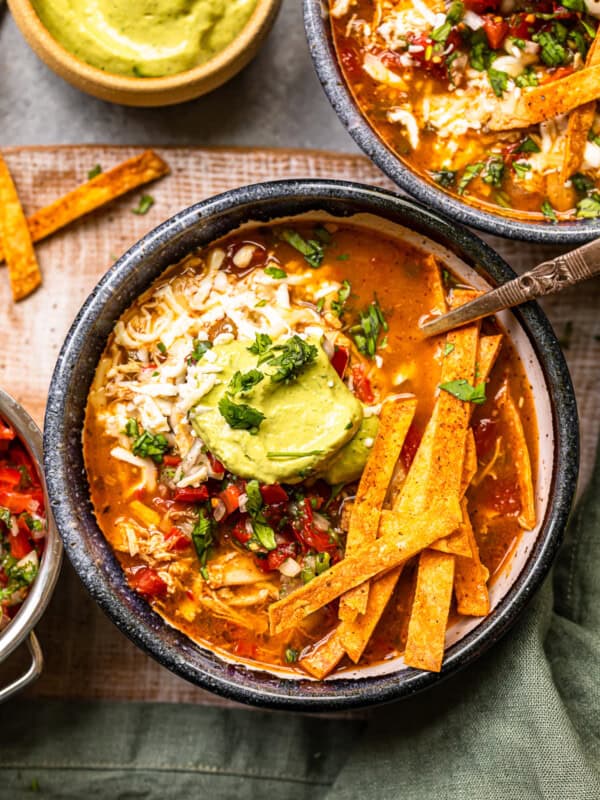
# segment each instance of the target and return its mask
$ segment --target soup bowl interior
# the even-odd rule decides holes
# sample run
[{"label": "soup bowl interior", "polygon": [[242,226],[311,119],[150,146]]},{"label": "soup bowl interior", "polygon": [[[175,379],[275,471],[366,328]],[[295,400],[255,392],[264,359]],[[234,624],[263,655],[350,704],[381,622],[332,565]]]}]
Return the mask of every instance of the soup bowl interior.
[{"label": "soup bowl interior", "polygon": [[[244,226],[291,218],[343,221],[400,237],[423,250],[433,252],[467,283],[483,288],[514,277],[502,259],[473,234],[395,195],[356,184],[330,181],[286,181],[245,187],[205,201],[183,211],[147,235],[115,264],[86,301],[70,330],[59,357],[50,388],[45,425],[45,467],[55,518],[69,558],[93,597],[122,631],[171,671],[204,688],[240,701],[267,707],[306,710],[327,710],[380,703],[404,697],[438,682],[440,676],[407,667],[401,657],[375,665],[342,670],[323,682],[301,677],[283,668],[259,668],[200,646],[170,626],[128,585],[118,562],[95,521],[84,467],[81,440],[88,391],[99,359],[114,324],[126,308],[167,268],[195,247],[204,246]],[[492,610],[487,618],[460,621],[448,628],[443,677],[473,661],[508,629],[547,573],[561,538],[575,488],[578,455],[577,416],[571,383],[562,353],[550,326],[538,306],[531,303],[514,313],[504,312],[498,319],[516,347],[532,387],[539,430],[536,498],[538,527],[523,535],[491,589]]]},{"label": "soup bowl interior", "polygon": [[421,176],[406,163],[391,149],[371,126],[353,96],[346,82],[338,62],[333,40],[327,0],[304,0],[304,19],[308,45],[318,77],[333,108],[353,139],[381,170],[401,188],[431,208],[449,216],[456,221],[489,233],[514,239],[550,243],[582,243],[600,236],[600,220],[580,220],[555,224],[544,222],[528,222],[483,210],[460,200],[441,190]]}]

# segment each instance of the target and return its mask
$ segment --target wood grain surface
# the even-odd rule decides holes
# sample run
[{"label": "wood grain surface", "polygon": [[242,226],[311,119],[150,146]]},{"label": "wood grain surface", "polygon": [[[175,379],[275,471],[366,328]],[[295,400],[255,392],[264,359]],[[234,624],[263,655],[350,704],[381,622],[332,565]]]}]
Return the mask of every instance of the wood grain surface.
[{"label": "wood grain surface", "polygon": [[[143,192],[134,192],[73,225],[36,247],[44,279],[42,288],[18,306],[12,303],[6,270],[0,265],[0,386],[24,404],[41,426],[51,372],[64,337],[82,302],[114,260],[145,233],[176,212],[204,198],[244,184],[294,177],[325,177],[359,181],[393,189],[387,178],[363,156],[296,150],[161,148],[157,151],[171,165],[172,175],[143,190],[155,197],[155,204],[144,217],[131,213]],[[69,564],[65,563],[56,593],[38,631],[47,662],[43,677],[28,691],[31,696],[172,701],[232,705],[177,678],[131,644],[102,613],[86,593]],[[544,306],[563,344],[576,389],[582,426],[582,464],[580,488],[590,475],[600,424],[600,280],[596,280],[544,301]],[[31,213],[85,180],[89,170],[99,163],[105,170],[141,151],[139,147],[77,146],[3,149],[27,213]],[[485,237],[519,273],[560,252],[561,249]],[[0,673],[19,669],[19,656],[14,656]]]}]

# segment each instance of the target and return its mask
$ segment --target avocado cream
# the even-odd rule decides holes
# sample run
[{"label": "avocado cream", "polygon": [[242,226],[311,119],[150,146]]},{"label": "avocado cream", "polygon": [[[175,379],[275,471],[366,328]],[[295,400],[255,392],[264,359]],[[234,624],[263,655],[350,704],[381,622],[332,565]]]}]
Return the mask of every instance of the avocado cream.
[{"label": "avocado cream", "polygon": [[156,77],[176,74],[188,70],[205,62],[225,48],[242,30],[254,10],[257,0],[32,0],[32,4],[45,27],[62,46],[83,61],[106,72],[139,77]]},{"label": "avocado cream", "polygon": [[209,450],[234,474],[246,478],[255,478],[264,483],[297,482],[318,471],[323,471],[360,428],[363,416],[362,405],[337,375],[323,349],[315,342],[317,353],[315,360],[290,382],[275,382],[267,375],[246,393],[236,398],[236,402],[249,405],[265,416],[257,431],[252,432],[231,427],[219,410],[219,405],[235,372],[246,372],[257,367],[257,356],[248,351],[248,342],[233,341],[213,348],[216,359],[212,365],[222,370],[219,374],[219,382],[190,413],[192,425]]}]

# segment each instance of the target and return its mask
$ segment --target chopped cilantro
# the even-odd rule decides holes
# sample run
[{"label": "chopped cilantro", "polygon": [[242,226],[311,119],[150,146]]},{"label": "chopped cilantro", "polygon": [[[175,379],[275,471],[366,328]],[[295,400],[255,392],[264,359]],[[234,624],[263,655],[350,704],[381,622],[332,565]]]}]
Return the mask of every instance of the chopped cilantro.
[{"label": "chopped cilantro", "polygon": [[0,522],[4,523],[9,529],[12,525],[12,517],[11,513],[8,509],[4,507],[0,507]]},{"label": "chopped cilantro", "polygon": [[504,163],[502,157],[498,156],[492,156],[486,163],[482,179],[487,184],[496,187],[501,186],[504,175]]},{"label": "chopped cilantro", "polygon": [[515,161],[512,166],[515,172],[520,179],[523,179],[530,170],[531,172],[531,164],[526,161]]},{"label": "chopped cilantro", "polygon": [[236,429],[247,430],[250,434],[255,435],[266,416],[260,411],[246,404],[235,404],[228,395],[224,395],[220,400],[218,404],[219,411],[231,428]]},{"label": "chopped cilantro", "polygon": [[290,664],[295,663],[298,659],[299,655],[299,651],[292,648],[287,648],[285,651],[285,659],[286,663]]},{"label": "chopped cilantro", "polygon": [[569,54],[567,49],[561,44],[562,32],[563,26],[553,25],[553,32],[547,31],[540,31],[532,36],[533,41],[540,45],[540,56],[542,61],[549,67],[556,67],[565,64],[569,59]]},{"label": "chopped cilantro", "polygon": [[266,363],[272,368],[277,368],[270,375],[272,382],[288,382],[298,377],[301,372],[315,361],[318,352],[316,346],[308,343],[295,334],[283,344],[272,346],[259,357],[258,364]]},{"label": "chopped cilantro", "polygon": [[466,167],[460,180],[457,188],[457,192],[460,196],[464,194],[469,183],[481,173],[485,166],[483,162],[477,162]]},{"label": "chopped cilantro", "polygon": [[483,404],[486,400],[485,383],[481,382],[474,386],[464,379],[460,379],[440,384],[438,387],[464,402],[471,402],[475,404]]},{"label": "chopped cilantro", "polygon": [[508,73],[498,70],[490,66],[487,71],[489,80],[492,88],[497,97],[502,97],[507,88],[508,80]]},{"label": "chopped cilantro", "polygon": [[163,456],[169,448],[169,444],[166,438],[163,434],[153,434],[146,430],[140,432],[139,426],[136,420],[132,418],[126,422],[125,432],[129,437],[134,439],[132,447],[132,451],[135,456],[152,459],[155,463],[160,464],[163,462]]},{"label": "chopped cilantro", "polygon": [[439,171],[430,171],[429,174],[432,179],[439,185],[445,188],[450,188],[456,183],[456,171],[444,169]]},{"label": "chopped cilantro", "polygon": [[148,212],[155,202],[154,198],[150,195],[144,194],[140,199],[138,206],[131,211],[138,215],[144,215]]},{"label": "chopped cilantro", "polygon": [[189,357],[189,361],[198,362],[202,359],[204,355],[208,350],[212,349],[213,345],[211,341],[207,340],[195,339],[193,342],[193,348],[192,352]]},{"label": "chopped cilantro", "polygon": [[284,270],[274,266],[269,266],[264,269],[265,274],[272,278],[277,279],[283,279],[287,277],[287,273]]},{"label": "chopped cilantro", "polygon": [[359,351],[370,358],[374,357],[377,349],[378,339],[382,330],[387,332],[389,328],[378,302],[376,296],[366,310],[360,312],[360,319],[359,324],[352,326],[350,330],[356,345]]},{"label": "chopped cilantro", "polygon": [[260,308],[265,306],[267,303],[266,299],[262,299],[256,303],[255,306],[256,308]]},{"label": "chopped cilantro", "polygon": [[540,153],[541,151],[539,146],[534,139],[529,136],[522,141],[515,152],[524,153]]},{"label": "chopped cilantro", "polygon": [[247,392],[264,379],[264,374],[256,369],[252,369],[244,373],[236,371],[231,379],[227,388],[228,394],[242,394]]},{"label": "chopped cilantro", "polygon": [[541,211],[543,215],[553,223],[557,222],[557,216],[554,209],[550,203],[548,199],[545,199],[541,206]]},{"label": "chopped cilantro", "polygon": [[317,240],[306,240],[298,233],[291,229],[284,229],[281,233],[281,237],[291,246],[302,254],[309,265],[313,268],[319,268],[322,264],[324,256],[324,246]]},{"label": "chopped cilantro", "polygon": [[532,67],[528,66],[525,70],[514,78],[515,85],[520,88],[530,87],[537,86],[539,82],[535,71]]},{"label": "chopped cilantro", "polygon": [[96,177],[102,173],[102,168],[100,164],[96,164],[93,168],[88,171],[87,176],[88,180],[91,180]]},{"label": "chopped cilantro", "polygon": [[167,350],[165,344],[161,341],[160,340],[157,344],[157,348],[162,355],[166,354]]},{"label": "chopped cilantro", "polygon": [[199,560],[201,567],[200,571],[205,580],[207,579],[206,564],[209,557],[211,548],[214,542],[214,536],[216,528],[216,523],[211,513],[208,503],[204,503],[198,507],[198,516],[191,533],[192,541]]},{"label": "chopped cilantro", "polygon": [[255,336],[255,341],[251,346],[247,348],[250,353],[261,356],[268,351],[272,344],[272,338],[267,334],[257,333]]},{"label": "chopped cilantro", "polygon": [[455,347],[454,343],[446,342],[444,346],[443,353],[444,357],[448,355],[454,351]]},{"label": "chopped cilantro", "polygon": [[583,199],[577,203],[576,210],[576,217],[581,218],[594,219],[600,217],[600,194],[595,193],[590,196]]},{"label": "chopped cilantro", "polygon": [[332,241],[332,236],[330,232],[323,226],[317,226],[314,231],[315,234],[318,239],[325,244],[330,244]]},{"label": "chopped cilantro", "polygon": [[331,309],[333,313],[341,319],[344,313],[344,307],[351,293],[351,285],[348,280],[344,280],[340,289],[338,292],[337,298],[331,302]]},{"label": "chopped cilantro", "polygon": [[576,173],[571,176],[571,180],[574,187],[577,192],[582,195],[585,195],[596,187],[593,180],[587,176],[581,173]]},{"label": "chopped cilantro", "polygon": [[258,481],[252,480],[246,484],[247,504],[247,510],[251,518],[254,540],[253,544],[264,548],[269,551],[274,550],[277,545],[275,538],[275,532],[268,524],[262,510],[263,502]]},{"label": "chopped cilantro", "polygon": [[340,254],[335,258],[340,261],[345,261],[349,259],[350,258],[349,254]]}]

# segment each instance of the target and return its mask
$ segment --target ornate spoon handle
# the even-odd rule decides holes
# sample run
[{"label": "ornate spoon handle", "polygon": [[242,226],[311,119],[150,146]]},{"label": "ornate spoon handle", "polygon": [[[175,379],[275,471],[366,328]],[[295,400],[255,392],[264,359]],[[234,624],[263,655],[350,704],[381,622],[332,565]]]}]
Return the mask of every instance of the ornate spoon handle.
[{"label": "ornate spoon handle", "polygon": [[502,285],[447,313],[423,323],[420,329],[425,337],[447,332],[453,328],[469,323],[494,313],[546,295],[553,294],[600,274],[600,238],[572,251],[540,264],[522,275]]}]

